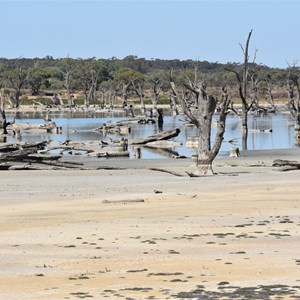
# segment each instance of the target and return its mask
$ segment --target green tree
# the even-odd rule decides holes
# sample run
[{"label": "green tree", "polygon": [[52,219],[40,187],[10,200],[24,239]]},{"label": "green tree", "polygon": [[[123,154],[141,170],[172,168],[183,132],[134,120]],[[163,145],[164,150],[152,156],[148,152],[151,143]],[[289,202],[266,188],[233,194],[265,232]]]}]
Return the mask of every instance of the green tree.
[{"label": "green tree", "polygon": [[33,69],[30,77],[28,81],[28,85],[30,86],[32,93],[32,95],[39,95],[42,87],[43,85],[46,89],[47,88],[50,86],[49,79],[52,77],[53,73],[53,69],[51,68],[47,68],[37,67]]},{"label": "green tree", "polygon": [[107,68],[103,62],[94,60],[95,59],[89,59],[91,60],[79,61],[76,71],[77,86],[83,90],[85,98],[85,106],[88,107],[90,103],[90,100],[96,100],[97,96],[97,92],[101,83],[102,82],[109,79],[110,76]]},{"label": "green tree", "polygon": [[74,104],[74,100],[71,96],[75,88],[75,74],[77,65],[77,61],[76,60],[69,57],[60,60],[58,64],[59,69],[61,74],[60,75],[61,80],[63,81],[63,85],[66,90],[68,104],[70,107],[75,105]]},{"label": "green tree", "polygon": [[123,68],[118,70],[117,70],[114,75],[114,79],[119,83],[122,85],[122,93],[123,97],[124,105],[127,105],[128,99],[128,95],[131,87],[133,83],[144,80],[144,75],[139,72],[133,70],[129,68]]},{"label": "green tree", "polygon": [[30,77],[32,72],[32,68],[26,69],[24,69],[20,67],[17,67],[11,70],[8,70],[3,73],[3,77],[8,80],[8,81],[10,85],[14,91],[11,95],[10,98],[11,98],[13,103],[12,104],[18,109],[20,105],[20,102],[21,90],[28,81]]}]

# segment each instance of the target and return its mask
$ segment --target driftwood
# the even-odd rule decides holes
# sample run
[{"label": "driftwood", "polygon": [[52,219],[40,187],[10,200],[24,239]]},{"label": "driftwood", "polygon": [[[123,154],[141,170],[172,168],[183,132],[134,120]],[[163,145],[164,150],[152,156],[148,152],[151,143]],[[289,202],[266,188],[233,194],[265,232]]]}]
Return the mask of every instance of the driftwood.
[{"label": "driftwood", "polygon": [[48,132],[54,130],[52,129],[56,128],[56,123],[52,121],[48,121],[44,124],[39,124],[21,123],[14,123],[11,128],[12,130],[17,131],[15,130],[20,130],[20,132],[24,131],[29,132],[44,131]]},{"label": "driftwood", "polygon": [[[107,142],[101,141],[67,141],[61,144],[55,146],[49,147],[48,151],[53,150],[57,150],[61,153],[64,153],[66,151],[70,152],[72,155],[72,151],[82,151],[86,152],[88,156],[101,157],[112,157],[125,156],[129,156],[128,148],[128,144],[126,139],[122,139],[119,141],[111,141]],[[77,153],[75,152],[75,154],[79,154]]]},{"label": "driftwood", "polygon": [[167,140],[178,136],[180,132],[180,130],[181,129],[177,128],[172,130],[161,132],[160,133],[144,138],[135,139],[131,140],[128,140],[128,143],[134,145],[142,144],[146,144],[150,142],[163,140]]},{"label": "driftwood", "polygon": [[149,168],[149,170],[161,172],[167,173],[175,176],[181,177],[185,176],[184,175],[171,171],[163,169],[157,168]]},{"label": "driftwood", "polygon": [[278,170],[282,171],[289,171],[296,170],[300,169],[300,163],[296,161],[292,161],[286,160],[276,159],[278,160],[274,160],[272,166],[274,167],[278,167],[282,168]]},{"label": "driftwood", "polygon": [[97,154],[96,156],[99,157],[104,157],[108,158],[117,157],[129,157],[129,152],[127,151],[123,151],[121,152],[102,152]]},{"label": "driftwood", "polygon": [[159,140],[157,141],[149,142],[144,145],[148,147],[161,148],[175,148],[179,147],[183,145],[183,143],[179,141],[165,140]]},{"label": "driftwood", "polygon": [[3,153],[0,158],[1,161],[21,161],[27,158],[29,154],[37,153],[38,149],[37,147],[30,147],[28,148],[16,150],[11,152]]},{"label": "driftwood", "polygon": [[102,202],[106,204],[121,204],[136,203],[143,203],[146,201],[143,199],[129,199],[127,200],[103,200]]}]

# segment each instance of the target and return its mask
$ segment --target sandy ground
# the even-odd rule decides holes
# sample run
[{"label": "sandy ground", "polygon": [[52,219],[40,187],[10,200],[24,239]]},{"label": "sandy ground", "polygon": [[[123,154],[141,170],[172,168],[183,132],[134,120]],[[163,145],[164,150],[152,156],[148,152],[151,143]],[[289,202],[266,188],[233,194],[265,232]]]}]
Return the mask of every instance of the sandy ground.
[{"label": "sandy ground", "polygon": [[[218,158],[213,165],[218,175],[212,177],[190,178],[184,172],[194,168],[190,159],[174,160],[121,160],[101,161],[101,166],[121,166],[121,170],[61,171],[2,171],[0,183],[1,200],[0,205],[0,299],[80,299],[85,298],[108,299],[293,299],[300,298],[300,171],[281,172],[270,165],[275,158],[298,159],[298,151],[276,153],[272,151],[246,155],[240,158]],[[183,176],[148,169],[156,167]]]}]

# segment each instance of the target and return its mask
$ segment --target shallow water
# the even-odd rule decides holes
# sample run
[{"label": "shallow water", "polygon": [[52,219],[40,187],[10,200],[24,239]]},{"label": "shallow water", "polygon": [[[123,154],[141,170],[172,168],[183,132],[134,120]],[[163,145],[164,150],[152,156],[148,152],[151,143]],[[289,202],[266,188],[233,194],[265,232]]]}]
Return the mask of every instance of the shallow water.
[{"label": "shallow water", "polygon": [[[114,122],[126,119],[125,113],[89,113],[54,112],[48,114],[57,125],[62,127],[62,134],[57,134],[56,132],[39,134],[23,133],[21,137],[22,141],[34,142],[45,141],[54,141],[63,142],[67,140],[101,140],[105,141],[119,139],[121,135],[113,133],[104,134],[94,130],[98,127],[110,121]],[[294,128],[291,124],[291,120],[289,114],[280,114],[257,117],[249,115],[249,121],[248,150],[275,149],[294,148]],[[183,155],[189,157],[195,153],[195,149],[190,149],[186,147],[187,137],[197,135],[197,129],[193,127],[183,125],[183,115],[174,117],[170,116],[164,116],[163,130],[170,130],[177,127],[181,129],[180,135],[174,139],[182,142],[183,146],[174,149],[166,150],[161,150],[142,147],[142,158],[163,158],[174,155]],[[228,142],[229,140],[236,139],[234,146],[241,148],[241,123],[238,117],[231,115],[227,117],[226,130],[223,143],[219,155],[227,155],[233,144]],[[122,136],[130,139],[144,137],[155,134],[159,131],[157,124],[141,124],[133,123],[131,126],[131,134]],[[19,113],[15,123],[27,123],[44,124],[42,113],[34,112],[26,113]],[[251,129],[260,130],[272,129],[272,132],[251,131]],[[217,128],[213,127],[212,134],[212,141]],[[14,141],[16,137],[8,137],[7,141]],[[8,120],[12,117],[8,115]],[[129,150],[131,154],[131,146]]]}]

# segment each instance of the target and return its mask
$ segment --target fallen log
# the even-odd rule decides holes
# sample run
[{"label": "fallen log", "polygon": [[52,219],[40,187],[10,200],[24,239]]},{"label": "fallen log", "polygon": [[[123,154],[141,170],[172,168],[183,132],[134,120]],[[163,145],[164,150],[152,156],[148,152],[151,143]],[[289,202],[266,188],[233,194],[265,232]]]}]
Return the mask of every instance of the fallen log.
[{"label": "fallen log", "polygon": [[122,203],[120,204],[136,203],[143,203],[146,201],[143,199],[129,199],[127,200],[103,200],[102,202],[106,204],[118,204]]},{"label": "fallen log", "polygon": [[37,147],[28,147],[30,148],[21,149],[10,152],[4,153],[1,154],[0,159],[2,161],[21,161],[28,157],[29,154],[37,153],[38,149]]},{"label": "fallen log", "polygon": [[46,131],[48,132],[54,130],[52,129],[56,128],[56,123],[53,121],[48,121],[44,124],[39,124],[21,123],[14,123],[11,128],[14,130],[27,131],[25,132],[36,131],[42,131],[40,130]]},{"label": "fallen log", "polygon": [[135,145],[142,144],[146,144],[150,142],[163,140],[167,140],[178,136],[180,132],[180,130],[179,128],[175,128],[175,129],[158,133],[154,135],[143,138],[128,140],[128,144]]},{"label": "fallen log", "polygon": [[107,158],[118,157],[129,157],[129,152],[127,151],[123,151],[121,152],[105,152],[97,153],[96,155],[98,158],[103,157]]},{"label": "fallen log", "polygon": [[183,143],[179,141],[165,140],[159,140],[157,141],[149,142],[144,145],[148,147],[161,148],[175,148],[179,147],[183,145]]},{"label": "fallen log", "polygon": [[14,151],[19,149],[17,145],[15,144],[7,144],[9,145],[0,146],[0,153],[5,153]]},{"label": "fallen log", "polygon": [[296,170],[300,169],[300,163],[296,161],[292,161],[286,160],[276,159],[278,160],[274,160],[272,166],[275,167],[279,167],[281,168],[280,171],[289,171]]}]

